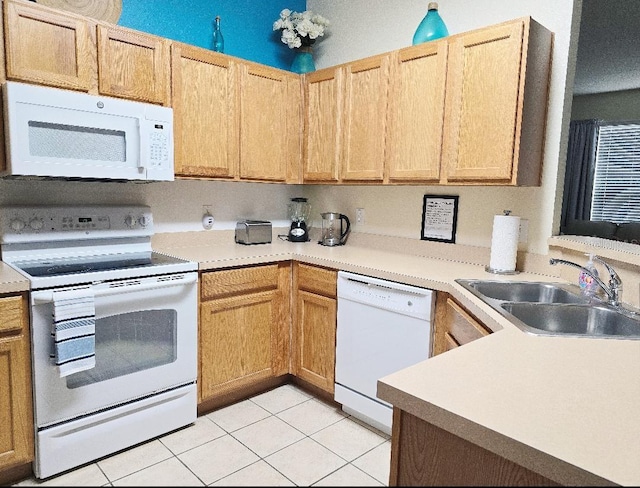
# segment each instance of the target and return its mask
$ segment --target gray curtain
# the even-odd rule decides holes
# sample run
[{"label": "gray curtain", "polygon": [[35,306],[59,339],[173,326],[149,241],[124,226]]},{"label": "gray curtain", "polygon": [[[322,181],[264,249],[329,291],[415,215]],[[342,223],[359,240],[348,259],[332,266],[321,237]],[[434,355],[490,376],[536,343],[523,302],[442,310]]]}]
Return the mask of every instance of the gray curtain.
[{"label": "gray curtain", "polygon": [[565,233],[568,224],[575,220],[590,220],[591,198],[595,169],[596,145],[600,120],[589,120],[571,121],[570,126],[564,187],[562,212],[561,217],[561,232]]}]

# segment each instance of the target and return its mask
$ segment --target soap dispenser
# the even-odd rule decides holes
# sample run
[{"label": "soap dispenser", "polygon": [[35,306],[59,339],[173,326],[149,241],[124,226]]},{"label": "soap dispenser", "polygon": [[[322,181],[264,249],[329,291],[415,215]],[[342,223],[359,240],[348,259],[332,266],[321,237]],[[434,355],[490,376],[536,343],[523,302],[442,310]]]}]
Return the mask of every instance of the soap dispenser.
[{"label": "soap dispenser", "polygon": [[[584,294],[588,296],[594,296],[598,289],[598,285],[592,276],[582,270],[579,275],[578,282],[581,289]],[[585,254],[589,259],[584,267],[590,271],[594,276],[598,277],[598,272],[595,267],[594,260],[594,253]]]}]

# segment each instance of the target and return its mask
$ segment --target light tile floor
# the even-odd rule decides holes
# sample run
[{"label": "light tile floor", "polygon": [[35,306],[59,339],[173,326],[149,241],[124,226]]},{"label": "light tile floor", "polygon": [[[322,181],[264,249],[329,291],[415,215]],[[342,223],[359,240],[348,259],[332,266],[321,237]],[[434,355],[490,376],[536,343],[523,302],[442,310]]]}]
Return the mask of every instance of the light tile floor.
[{"label": "light tile floor", "polygon": [[322,486],[384,486],[388,485],[390,458],[390,441],[389,436],[353,418],[334,406],[317,399],[294,385],[289,384],[199,417],[195,424],[64,474],[41,481],[31,478],[14,486]]}]

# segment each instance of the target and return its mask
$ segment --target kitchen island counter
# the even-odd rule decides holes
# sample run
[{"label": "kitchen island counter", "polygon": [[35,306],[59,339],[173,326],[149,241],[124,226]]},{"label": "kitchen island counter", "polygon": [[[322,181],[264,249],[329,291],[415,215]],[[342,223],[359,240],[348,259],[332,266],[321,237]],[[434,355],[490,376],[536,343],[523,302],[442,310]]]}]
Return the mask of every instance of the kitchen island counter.
[{"label": "kitchen island counter", "polygon": [[394,251],[384,247],[356,242],[338,247],[323,247],[314,242],[292,243],[276,239],[270,244],[246,246],[236,244],[227,237],[220,239],[198,231],[191,236],[161,235],[153,245],[157,250],[198,262],[202,271],[286,260],[295,260],[448,292],[495,333],[381,379],[378,384],[378,395],[399,409],[556,482],[571,485],[607,484],[640,485],[640,465],[637,461],[640,450],[640,341],[590,338],[548,337],[527,334],[455,282],[457,278],[532,281],[562,281],[555,276],[533,273],[520,273],[516,277],[488,274],[478,259],[445,258]]}]

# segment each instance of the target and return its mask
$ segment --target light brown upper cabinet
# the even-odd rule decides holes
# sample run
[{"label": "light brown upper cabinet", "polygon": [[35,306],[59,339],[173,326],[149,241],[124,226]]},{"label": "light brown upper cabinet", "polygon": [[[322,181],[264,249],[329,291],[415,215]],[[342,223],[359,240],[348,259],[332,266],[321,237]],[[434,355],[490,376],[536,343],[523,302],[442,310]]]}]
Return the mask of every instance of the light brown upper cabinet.
[{"label": "light brown upper cabinet", "polygon": [[240,179],[298,183],[300,178],[302,122],[302,92],[301,77],[292,73],[258,64],[246,62],[238,62],[240,82],[239,110],[240,124],[240,141],[239,172]]},{"label": "light brown upper cabinet", "polygon": [[7,79],[87,92],[170,106],[170,71],[169,40],[105,23],[100,23],[85,17],[24,1],[4,0],[4,15],[6,70]]},{"label": "light brown upper cabinet", "polygon": [[97,83],[97,67],[94,28],[84,17],[67,14],[31,3],[4,0],[5,51],[6,59],[6,77],[9,79],[89,92]]},{"label": "light brown upper cabinet", "polygon": [[540,185],[552,41],[552,34],[529,17],[451,37],[449,47],[445,111],[442,183],[464,184]]},{"label": "light brown upper cabinet", "polygon": [[166,106],[170,105],[170,40],[145,34],[124,28],[98,24],[97,29],[99,73],[99,90],[101,94],[159,104]]},{"label": "light brown upper cabinet", "polygon": [[180,176],[208,177],[226,179],[232,179],[238,175],[238,145],[239,141],[237,111],[236,69],[231,57],[214,52],[180,43],[172,43],[172,95],[174,114],[175,173]]},{"label": "light brown upper cabinet", "polygon": [[420,44],[394,52],[391,57],[391,78],[388,111],[388,133],[386,149],[387,174],[389,182],[439,182],[440,174],[447,61],[447,40]]},{"label": "light brown upper cabinet", "polygon": [[389,56],[376,56],[345,64],[344,80],[343,127],[341,181],[359,181],[382,182],[384,175],[384,163],[386,132],[386,117],[389,77]]},{"label": "light brown upper cabinet", "polygon": [[343,93],[343,68],[328,68],[307,74],[304,78],[304,113],[305,121],[303,157],[303,182],[337,182],[339,178],[340,158],[341,112]]}]

